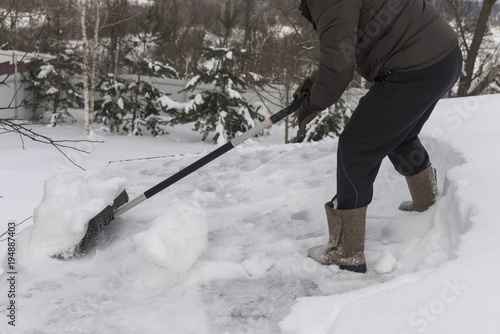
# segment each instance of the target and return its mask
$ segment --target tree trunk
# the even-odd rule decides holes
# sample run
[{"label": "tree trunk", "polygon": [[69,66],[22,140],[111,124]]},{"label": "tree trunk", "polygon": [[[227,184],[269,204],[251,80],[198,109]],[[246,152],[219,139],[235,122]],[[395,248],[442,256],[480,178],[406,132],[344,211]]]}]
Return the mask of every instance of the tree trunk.
[{"label": "tree trunk", "polygon": [[90,125],[92,125],[95,105],[96,78],[96,74],[98,58],[99,44],[98,46],[99,39],[98,39],[100,24],[100,17],[99,13],[100,9],[100,2],[96,2],[96,21],[94,29],[94,38],[91,59],[92,60],[91,65],[91,76],[90,81],[91,85],[90,94],[90,100],[89,113]]},{"label": "tree trunk", "polygon": [[134,107],[132,121],[132,125],[130,133],[131,134],[135,135],[136,133],[136,123],[138,107],[138,100],[140,91],[141,77],[141,72],[139,69],[137,83],[136,82],[135,96]]},{"label": "tree trunk", "polygon": [[475,88],[471,91],[469,95],[471,96],[480,95],[491,83],[495,81],[496,78],[500,72],[500,65],[496,65]]},{"label": "tree trunk", "polygon": [[457,94],[459,96],[468,96],[474,75],[475,64],[481,44],[488,26],[488,21],[492,8],[496,1],[497,0],[484,0],[478,17],[473,39],[471,44],[467,51],[467,56],[463,72],[459,82],[459,86]]},{"label": "tree trunk", "polygon": [[84,112],[85,120],[84,127],[86,136],[89,136],[91,132],[90,106],[89,85],[89,70],[88,47],[88,42],[86,26],[86,0],[82,0],[80,9],[81,11],[81,19],[82,37],[83,59],[83,79],[84,91],[83,89],[84,97]]},{"label": "tree trunk", "polygon": [[138,70],[138,77],[135,92],[134,111],[133,109],[132,123],[131,134],[135,134],[136,132],[136,125],[137,113],[139,104],[138,100],[140,91],[141,79],[142,72],[141,68],[143,68],[141,66],[144,61],[145,56],[146,52],[147,38],[148,37],[144,36],[143,45],[143,51],[137,66]]}]

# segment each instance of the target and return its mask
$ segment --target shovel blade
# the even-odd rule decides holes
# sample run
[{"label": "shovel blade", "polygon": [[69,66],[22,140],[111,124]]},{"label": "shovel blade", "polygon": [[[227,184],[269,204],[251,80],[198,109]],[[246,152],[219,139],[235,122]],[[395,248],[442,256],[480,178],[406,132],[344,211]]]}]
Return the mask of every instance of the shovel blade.
[{"label": "shovel blade", "polygon": [[112,205],[106,207],[98,214],[89,221],[86,233],[81,242],[71,249],[62,253],[54,255],[53,258],[66,260],[86,255],[94,252],[101,243],[104,231],[114,218],[114,213],[117,208],[128,202],[129,196],[124,189],[114,200]]}]

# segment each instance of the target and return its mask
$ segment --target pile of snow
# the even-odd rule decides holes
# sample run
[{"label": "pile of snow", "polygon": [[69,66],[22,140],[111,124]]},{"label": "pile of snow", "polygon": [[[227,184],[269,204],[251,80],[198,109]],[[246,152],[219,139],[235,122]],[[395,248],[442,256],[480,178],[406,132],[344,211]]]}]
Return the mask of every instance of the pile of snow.
[{"label": "pile of snow", "polygon": [[126,178],[116,178],[108,180],[101,180],[91,177],[86,178],[83,174],[76,172],[69,172],[56,175],[45,182],[43,197],[40,204],[35,210],[33,218],[34,223],[29,238],[29,247],[33,254],[41,256],[51,256],[69,250],[80,242],[86,233],[88,222],[105,207],[112,204],[114,199],[126,187]]},{"label": "pile of snow", "polygon": [[199,256],[205,252],[208,247],[206,213],[196,201],[191,205],[179,201],[170,206],[162,215],[153,221],[149,229],[137,235],[134,239],[138,252],[151,262],[177,273],[183,273],[188,271],[197,260]]}]

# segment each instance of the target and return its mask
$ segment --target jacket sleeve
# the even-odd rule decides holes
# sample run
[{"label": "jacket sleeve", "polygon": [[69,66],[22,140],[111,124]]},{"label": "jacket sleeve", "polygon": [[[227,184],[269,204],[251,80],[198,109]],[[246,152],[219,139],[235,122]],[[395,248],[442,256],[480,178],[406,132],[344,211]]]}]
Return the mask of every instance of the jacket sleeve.
[{"label": "jacket sleeve", "polygon": [[357,30],[362,4],[362,0],[308,0],[309,8],[312,18],[316,24],[318,34],[320,43],[320,53],[318,75],[309,95],[307,103],[311,111],[320,111],[324,110],[335,103],[341,96],[353,78],[356,62],[355,57]]}]

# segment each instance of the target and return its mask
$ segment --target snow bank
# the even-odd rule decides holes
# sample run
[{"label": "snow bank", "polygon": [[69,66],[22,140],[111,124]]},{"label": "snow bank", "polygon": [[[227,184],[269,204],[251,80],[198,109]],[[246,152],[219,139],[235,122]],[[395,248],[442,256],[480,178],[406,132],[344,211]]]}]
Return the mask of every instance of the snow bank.
[{"label": "snow bank", "polygon": [[171,206],[159,217],[153,221],[151,228],[137,235],[134,239],[138,252],[151,262],[168,269],[177,273],[187,272],[196,261],[200,255],[204,253],[208,246],[206,214],[195,200],[191,205],[181,202],[175,203]]},{"label": "snow bank", "polygon": [[375,252],[375,241],[367,240],[367,254],[377,274],[393,278],[380,284],[371,285],[359,290],[322,297],[300,298],[280,324],[281,330],[286,333],[467,333],[497,333],[499,320],[491,316],[491,312],[498,304],[500,290],[492,288],[500,274],[499,267],[491,264],[498,262],[498,236],[500,229],[498,222],[498,187],[500,183],[497,172],[500,167],[500,160],[497,155],[496,126],[490,126],[492,120],[497,119],[500,94],[482,97],[442,100],[422,134],[431,155],[432,161],[438,169],[441,195],[436,204],[424,213],[397,214],[395,219],[384,214],[377,207],[377,200],[371,206],[377,214],[368,223],[385,219],[392,220],[392,225],[379,234],[393,238],[383,245],[384,250]]},{"label": "snow bank", "polygon": [[117,195],[125,188],[126,182],[125,178],[116,178],[108,180],[101,180],[91,177],[87,178],[79,172],[71,172],[56,175],[44,183],[44,192],[41,202],[34,212],[33,220],[34,224],[29,237],[29,248],[35,254],[42,256],[49,256],[69,250],[81,241],[86,232],[88,222],[105,207],[111,204]]},{"label": "snow bank", "polygon": [[[464,185],[463,181],[456,177],[453,166],[439,166],[446,170],[446,175],[442,193],[435,204],[424,213],[409,213],[397,212],[392,224],[397,232],[392,237],[392,242],[367,240],[366,247],[369,273],[365,274],[369,279],[371,268],[378,275],[385,275],[388,279],[382,284],[374,284],[361,289],[323,297],[300,298],[294,305],[291,313],[282,320],[280,327],[283,333],[336,333],[339,328],[341,333],[347,333],[350,329],[354,333],[365,333],[369,325],[356,323],[355,327],[364,328],[355,330],[345,319],[355,313],[357,317],[363,317],[364,322],[373,324],[379,322],[380,313],[369,314],[355,309],[359,305],[381,303],[391,293],[393,302],[402,303],[408,299],[409,286],[420,280],[427,279],[429,274],[451,260],[456,258],[461,236],[471,228],[471,217],[475,211],[475,204],[464,200],[462,194]],[[378,216],[369,216],[367,225],[369,226],[382,219]],[[394,332],[384,327],[371,332],[376,333]],[[410,302],[406,303],[411,308],[418,307],[418,303]],[[355,274],[349,274],[355,282]],[[449,161],[462,161],[459,159],[452,159]]]}]

